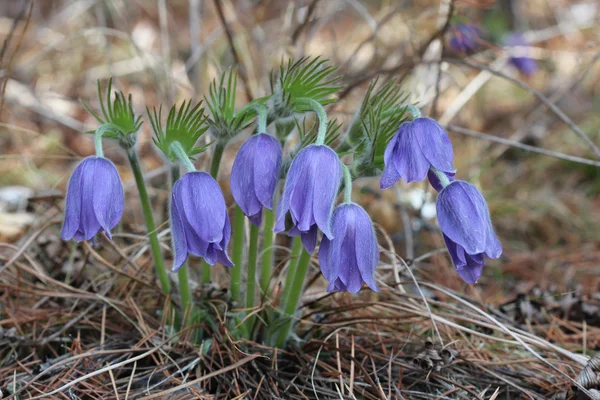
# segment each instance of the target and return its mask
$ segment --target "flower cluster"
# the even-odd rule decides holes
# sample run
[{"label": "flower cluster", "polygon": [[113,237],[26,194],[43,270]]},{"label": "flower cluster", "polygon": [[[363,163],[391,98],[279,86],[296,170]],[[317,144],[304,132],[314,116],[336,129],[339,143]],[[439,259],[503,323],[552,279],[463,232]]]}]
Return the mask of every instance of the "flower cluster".
[{"label": "flower cluster", "polygon": [[437,200],[437,217],[450,255],[459,274],[464,281],[470,284],[476,283],[481,274],[484,263],[484,256],[495,259],[501,256],[502,248],[494,232],[488,208],[484,198],[472,184],[455,179],[455,171],[453,165],[453,152],[451,143],[445,131],[437,122],[429,118],[416,117],[412,122],[404,123],[389,143],[384,156],[385,168],[380,184],[382,189],[388,188],[401,178],[408,182],[421,181],[427,176],[431,184],[439,193]]},{"label": "flower cluster", "polygon": [[458,23],[458,24],[451,26],[451,36],[449,42],[449,47],[459,53],[469,53],[473,51],[477,48],[480,34],[479,28],[475,25],[471,23]]}]

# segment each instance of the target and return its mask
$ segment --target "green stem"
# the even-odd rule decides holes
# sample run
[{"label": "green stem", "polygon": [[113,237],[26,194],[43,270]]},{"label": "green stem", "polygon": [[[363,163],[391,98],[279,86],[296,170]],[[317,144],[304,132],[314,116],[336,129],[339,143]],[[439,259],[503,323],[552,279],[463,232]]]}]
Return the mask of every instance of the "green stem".
[{"label": "green stem", "polygon": [[[183,164],[189,171],[195,171],[196,169],[185,151],[182,146],[180,142],[175,141],[171,143],[170,148],[175,154],[176,156]],[[173,185],[178,178],[179,180],[179,169],[177,166],[177,179],[173,180]]]},{"label": "green stem", "polygon": [[[254,305],[256,282],[256,273],[258,249],[259,227],[252,224],[250,224],[249,253],[248,251],[247,283],[246,302],[245,308],[250,309],[246,312],[251,314]],[[254,318],[250,317],[246,321],[248,333],[252,328]]]},{"label": "green stem", "polygon": [[[293,239],[291,252],[289,264],[284,284],[284,288],[288,288],[292,286],[292,283],[294,279],[296,270],[299,262],[300,256],[302,249],[302,243],[301,238],[302,237],[298,236]],[[282,308],[284,308],[288,301],[289,289],[282,294],[282,297],[280,303]]]},{"label": "green stem", "polygon": [[115,125],[111,123],[100,124],[96,130],[94,136],[95,147],[96,153],[96,157],[104,157],[102,142],[102,138],[105,133],[110,131],[113,132],[119,132],[119,128]]},{"label": "green stem", "polygon": [[284,297],[285,295],[285,291],[289,291],[288,301],[284,309],[284,318],[288,319],[280,330],[276,340],[276,347],[283,348],[287,340],[294,321],[293,317],[296,311],[310,263],[312,255],[305,250],[303,250],[297,267],[291,287],[284,287]]},{"label": "green stem", "polygon": [[211,176],[217,181],[219,169],[221,161],[225,147],[225,144],[219,141],[217,141],[213,155],[210,172]]},{"label": "green stem", "polygon": [[261,263],[261,277],[260,286],[262,295],[266,298],[269,294],[269,289],[272,271],[273,255],[273,246],[275,234],[273,230],[275,219],[274,211],[266,209],[264,209],[265,219],[263,233],[263,249],[261,254],[262,258]]},{"label": "green stem", "polygon": [[326,135],[328,122],[326,112],[321,103],[313,99],[307,98],[300,98],[295,101],[299,104],[307,106],[313,110],[317,115],[319,119],[319,125],[317,137],[315,144],[320,145],[324,145]]},{"label": "green stem", "polygon": [[[210,173],[213,178],[217,181],[220,164],[223,154],[225,148],[225,144],[220,141],[217,141],[213,155]],[[211,280],[211,273],[210,266],[203,258],[201,265],[202,275],[204,284],[210,284]]]},{"label": "green stem", "polygon": [[242,265],[242,261],[244,249],[244,225],[245,217],[243,212],[240,207],[236,205],[234,213],[233,234],[233,240],[232,261],[234,265],[231,270],[231,276],[230,287],[232,300],[239,302],[240,298],[241,277]]},{"label": "green stem", "polygon": [[344,173],[344,181],[345,185],[344,196],[344,201],[347,205],[348,204],[352,203],[351,197],[352,193],[352,179],[350,171],[348,167],[344,164],[342,164]]},{"label": "green stem", "polygon": [[160,248],[160,246],[153,218],[151,206],[148,194],[137,155],[134,149],[132,148],[128,150],[128,156],[139,193],[143,212],[148,232],[149,240],[157,275],[160,281],[163,292],[168,295],[171,291],[171,287],[166,270],[164,260]]},{"label": "green stem", "polygon": [[[192,320],[193,312],[193,304],[191,298],[191,292],[189,284],[188,266],[187,262],[182,265],[178,271],[179,291],[181,302],[181,309],[182,327],[188,326],[188,322]],[[173,165],[171,170],[172,182],[173,186],[176,183],[180,176],[180,169],[179,165]],[[179,145],[180,149],[181,145]]]},{"label": "green stem", "polygon": [[432,165],[430,165],[430,169],[438,178],[439,179],[442,186],[444,188],[450,184],[450,181],[446,174],[438,169]]},{"label": "green stem", "polygon": [[407,108],[412,115],[413,117],[413,119],[419,118],[421,117],[421,113],[417,107],[413,105],[408,105]]}]

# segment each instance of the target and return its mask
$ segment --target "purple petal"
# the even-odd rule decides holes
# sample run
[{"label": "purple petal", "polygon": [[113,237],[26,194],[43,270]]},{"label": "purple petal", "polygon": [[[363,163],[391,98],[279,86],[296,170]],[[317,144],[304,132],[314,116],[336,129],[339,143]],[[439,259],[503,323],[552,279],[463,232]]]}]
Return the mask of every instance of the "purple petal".
[{"label": "purple petal", "polygon": [[243,144],[237,154],[232,167],[230,179],[231,191],[236,202],[247,216],[256,214],[263,208],[255,193],[255,176],[254,169],[255,159],[259,157],[256,151],[257,143],[255,135]]},{"label": "purple petal", "polygon": [[269,209],[273,209],[273,199],[275,191],[279,178],[282,160],[282,150],[279,141],[275,138],[266,134],[259,134],[257,137],[256,153],[254,159],[254,181],[255,185],[254,189],[256,196],[263,206]]},{"label": "purple petal", "polygon": [[185,262],[188,256],[187,242],[180,214],[177,208],[176,202],[173,198],[171,202],[170,216],[171,222],[172,247],[175,256],[172,269],[173,271],[177,271]]},{"label": "purple petal", "polygon": [[124,207],[123,189],[117,169],[112,162],[107,159],[100,158],[96,160],[96,166],[93,184],[93,206],[96,219],[109,238],[111,238],[110,230],[115,227],[122,215]]},{"label": "purple petal", "polygon": [[101,227],[95,215],[94,204],[94,178],[98,170],[96,161],[98,157],[90,157],[88,162],[84,164],[84,169],[82,173],[81,198],[81,213],[80,228],[83,232],[84,240],[90,240],[100,231]]},{"label": "purple petal", "polygon": [[[61,233],[61,238],[64,240],[69,240],[75,236],[79,229],[81,210],[81,191],[82,173],[84,168],[83,163],[86,161],[84,160],[74,170],[69,181],[66,198],[65,215],[64,222]],[[76,237],[77,242],[81,240]]]},{"label": "purple petal", "polygon": [[320,145],[318,150],[320,154],[315,166],[317,172],[313,178],[314,182],[313,203],[313,207],[314,219],[319,228],[329,239],[333,239],[333,234],[331,228],[331,221],[335,200],[337,196],[342,177],[342,166],[336,153],[328,147]]},{"label": "purple petal", "polygon": [[301,240],[303,245],[307,252],[311,253],[312,254],[313,253],[316,246],[317,238],[317,227],[313,225],[308,232],[302,232],[301,236]]},{"label": "purple petal", "polygon": [[434,120],[430,118],[417,118],[411,122],[413,140],[416,140],[423,155],[431,165],[444,172],[454,172],[453,161],[453,150],[451,142],[443,127]]},{"label": "purple petal", "polygon": [[474,265],[468,265],[461,269],[457,269],[457,271],[463,280],[468,284],[475,284],[478,280],[482,273],[483,265],[476,264]]},{"label": "purple petal", "polygon": [[363,281],[374,291],[380,291],[374,278],[374,274],[379,260],[378,244],[372,222],[367,212],[361,207],[355,204],[351,204],[355,217],[355,227],[356,231],[355,238],[355,249],[357,265]]},{"label": "purple petal", "polygon": [[248,215],[248,217],[251,223],[256,226],[260,226],[262,221],[262,208],[259,212],[253,215]]},{"label": "purple petal", "polygon": [[389,160],[393,165],[401,178],[408,182],[416,182],[421,181],[425,178],[430,165],[430,161],[425,156],[421,150],[418,141],[414,136],[412,126],[413,122],[405,122],[401,127],[395,138],[396,142]]}]

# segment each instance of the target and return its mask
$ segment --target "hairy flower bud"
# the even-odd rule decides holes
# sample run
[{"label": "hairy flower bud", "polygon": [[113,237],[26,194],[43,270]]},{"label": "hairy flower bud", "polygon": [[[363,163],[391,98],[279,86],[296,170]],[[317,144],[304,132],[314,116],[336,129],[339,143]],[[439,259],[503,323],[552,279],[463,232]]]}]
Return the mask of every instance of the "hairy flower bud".
[{"label": "hairy flower bud", "polygon": [[285,221],[287,212],[289,211],[293,225],[289,232],[290,236],[301,236],[303,245],[308,252],[312,253],[316,247],[317,235],[317,226],[330,240],[334,237],[331,228],[331,218],[335,199],[340,185],[342,174],[342,166],[336,153],[330,148],[324,145],[310,145],[299,152],[292,162],[287,177],[282,198],[277,209],[277,221],[275,232],[285,231]]},{"label": "hairy flower bud", "polygon": [[260,226],[263,206],[269,209],[273,209],[273,199],[279,176],[282,159],[282,150],[278,140],[264,133],[251,136],[242,146],[238,152],[232,168],[230,180],[232,193],[235,201],[254,225]]},{"label": "hairy flower bud", "polygon": [[365,210],[357,204],[351,203],[338,206],[334,212],[332,224],[334,239],[323,237],[319,251],[319,261],[323,274],[330,283],[327,291],[348,291],[352,293],[357,293],[365,282],[373,291],[380,291],[374,279],[374,274],[379,258],[378,246],[371,219]]},{"label": "hairy flower bud", "polygon": [[481,274],[481,270],[484,265],[484,255],[493,259],[499,258],[502,252],[502,247],[494,232],[488,208],[484,198],[472,184],[462,181],[454,181],[441,190],[437,199],[437,214],[439,223],[443,233],[446,244],[455,266],[464,281],[471,284],[475,283]]},{"label": "hairy flower bud", "polygon": [[226,252],[231,233],[231,226],[224,198],[218,183],[208,174],[204,172],[188,172],[176,182],[173,188],[171,203],[171,224],[173,244],[173,248],[175,255],[173,270],[177,270],[183,265],[189,254],[201,257],[210,265],[214,265],[217,261],[226,266],[234,266]]},{"label": "hairy flower bud", "polygon": [[92,156],[85,159],[76,167],[70,179],[67,192],[64,223],[61,234],[62,240],[69,240],[73,238],[78,241],[89,240],[101,231],[105,231],[107,236],[111,238],[111,230],[117,225],[122,216],[124,208],[124,193],[119,174],[114,164],[106,158]]}]

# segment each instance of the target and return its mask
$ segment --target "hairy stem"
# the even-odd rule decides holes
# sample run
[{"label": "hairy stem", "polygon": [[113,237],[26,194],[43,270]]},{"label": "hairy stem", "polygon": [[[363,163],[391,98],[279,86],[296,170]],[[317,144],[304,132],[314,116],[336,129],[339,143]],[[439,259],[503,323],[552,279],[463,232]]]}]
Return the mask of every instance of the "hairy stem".
[{"label": "hairy stem", "polygon": [[[248,256],[247,279],[246,306],[244,306],[248,309],[247,314],[251,313],[254,305],[256,282],[256,273],[258,249],[259,227],[252,224],[250,224],[250,232]],[[252,328],[254,317],[249,317],[246,322],[248,332],[250,332]]]},{"label": "hairy stem", "polygon": [[232,261],[234,265],[231,269],[230,289],[232,300],[239,302],[240,300],[240,295],[242,263],[244,248],[244,225],[245,217],[240,207],[236,205],[234,213],[233,234],[233,240]]},{"label": "hairy stem", "polygon": [[[302,237],[298,236],[293,239],[288,269],[286,274],[286,278],[284,284],[284,289],[291,287],[299,261],[302,248],[302,243],[301,238]],[[280,302],[282,308],[284,308],[288,301],[289,290],[283,292]]]},{"label": "hairy stem", "polygon": [[326,135],[328,122],[326,112],[321,103],[313,99],[307,98],[300,98],[295,101],[299,104],[305,105],[313,110],[317,115],[319,119],[319,124],[317,138],[315,144],[320,145],[324,145]]},{"label": "hairy stem", "polygon": [[262,294],[265,298],[269,295],[269,289],[272,271],[273,255],[273,246],[275,235],[276,235],[273,230],[275,222],[275,218],[274,211],[266,209],[264,210],[265,219],[263,233],[263,243],[261,257],[262,257],[261,264],[261,277],[260,286]]},{"label": "hairy stem", "polygon": [[305,250],[303,250],[297,267],[291,287],[285,287],[283,292],[289,291],[288,301],[284,309],[284,318],[288,319],[280,330],[276,340],[276,347],[283,348],[286,342],[294,322],[294,317],[302,291],[310,263],[312,255]]},{"label": "hairy stem", "polygon": [[344,194],[344,201],[346,204],[350,204],[352,202],[351,198],[352,192],[352,179],[350,171],[348,167],[344,164],[342,164],[343,168],[344,176],[344,183],[345,187]]},{"label": "hairy stem", "polygon": [[[175,141],[170,146],[171,150],[174,152],[177,157],[189,171],[196,171],[195,167],[180,143],[181,142]],[[173,185],[178,178],[179,180],[179,169],[177,166],[177,175],[176,173],[177,178],[173,180]]]},{"label": "hairy stem", "polygon": [[171,288],[168,275],[166,270],[163,256],[161,252],[158,237],[153,219],[152,210],[148,194],[139,162],[137,154],[133,148],[128,150],[128,156],[135,179],[139,194],[143,212],[148,232],[150,246],[154,262],[157,275],[161,284],[162,291],[166,294],[170,294]]}]

